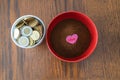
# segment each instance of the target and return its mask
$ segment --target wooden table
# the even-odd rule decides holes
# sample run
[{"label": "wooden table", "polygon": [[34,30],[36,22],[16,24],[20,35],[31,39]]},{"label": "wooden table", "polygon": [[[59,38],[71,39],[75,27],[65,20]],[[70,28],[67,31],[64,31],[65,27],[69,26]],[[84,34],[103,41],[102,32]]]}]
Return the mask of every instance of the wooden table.
[{"label": "wooden table", "polygon": [[[0,80],[120,80],[120,0],[0,0]],[[78,63],[69,63],[63,62],[54,57],[49,51],[46,44],[45,39],[44,40],[42,44],[35,48],[31,49],[22,49],[18,47],[12,42],[10,34],[11,27],[14,21],[19,17],[23,15],[31,14],[37,16],[43,20],[47,28],[50,21],[58,14],[62,12],[68,11],[70,10],[74,10],[82,12],[89,16],[94,22],[95,23],[98,30],[99,35],[99,39],[97,47],[94,52],[90,57],[83,61]]]}]

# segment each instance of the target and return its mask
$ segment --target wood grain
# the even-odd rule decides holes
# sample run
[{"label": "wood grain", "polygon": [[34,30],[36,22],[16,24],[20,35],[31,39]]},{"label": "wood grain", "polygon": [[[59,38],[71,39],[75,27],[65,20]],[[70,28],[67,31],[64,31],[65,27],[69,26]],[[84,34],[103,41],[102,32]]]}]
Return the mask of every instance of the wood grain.
[{"label": "wood grain", "polygon": [[[119,4],[120,6],[120,0],[0,0],[0,80],[120,80],[120,9]],[[98,30],[99,35],[99,39],[97,47],[93,54],[90,57],[83,61],[78,63],[69,63],[63,62],[55,58],[49,51],[46,44],[45,39],[41,45],[35,48],[31,49],[22,49],[18,47],[16,47],[14,43],[12,41],[10,35],[10,30],[13,23],[17,18],[23,15],[30,14],[35,15],[41,18],[44,22],[47,28],[50,21],[58,14],[62,12],[68,11],[70,10],[74,10],[82,12],[89,16],[95,23]]]}]

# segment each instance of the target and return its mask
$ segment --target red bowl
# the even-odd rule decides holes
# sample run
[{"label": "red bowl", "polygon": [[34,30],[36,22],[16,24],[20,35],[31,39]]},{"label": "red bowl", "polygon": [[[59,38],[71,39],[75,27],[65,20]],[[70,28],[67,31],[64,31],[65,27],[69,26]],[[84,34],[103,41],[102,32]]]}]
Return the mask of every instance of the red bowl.
[{"label": "red bowl", "polygon": [[[81,61],[85,59],[89,56],[91,55],[95,48],[97,44],[98,40],[98,35],[96,27],[92,20],[84,14],[76,11],[68,11],[70,12],[65,12],[58,15],[50,22],[47,32],[46,39],[47,45],[52,54],[59,59],[66,62],[77,62]],[[80,21],[84,24],[85,24],[89,31],[91,36],[91,41],[89,46],[83,54],[77,57],[73,58],[65,58],[61,56],[60,57],[56,51],[55,53],[55,51],[52,47],[50,43],[50,36],[51,32],[56,25],[57,24],[63,20],[65,19],[69,19],[70,18],[75,19]]]}]

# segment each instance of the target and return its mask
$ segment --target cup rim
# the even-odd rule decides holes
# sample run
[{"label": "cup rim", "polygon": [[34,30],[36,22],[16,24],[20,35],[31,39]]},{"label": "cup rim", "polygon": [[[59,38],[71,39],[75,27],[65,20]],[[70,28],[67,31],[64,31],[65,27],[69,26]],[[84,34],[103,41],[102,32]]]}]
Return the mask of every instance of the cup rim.
[{"label": "cup rim", "polygon": [[[23,48],[27,48],[25,49],[29,48],[33,48],[37,46],[42,43],[42,42],[44,38],[46,33],[46,29],[44,23],[41,19],[36,16],[32,15],[24,15],[20,17],[15,20],[12,26],[11,31],[11,36],[12,40],[18,47]],[[19,45],[14,39],[13,35],[13,31],[17,23],[21,20],[27,17],[33,17],[40,21],[43,26],[43,35],[39,42],[35,45],[26,47],[22,46]]]},{"label": "cup rim", "polygon": [[[90,56],[93,52],[96,47],[98,40],[98,33],[95,25],[93,21],[86,15],[80,12],[76,11],[66,11],[68,12],[63,12],[54,17],[49,24],[46,34],[46,41],[48,48],[50,51],[54,56],[62,61],[69,62],[78,62],[83,60]],[[77,57],[73,58],[64,58],[61,56],[57,55],[58,53],[54,51],[54,49],[50,46],[48,37],[50,37],[48,35],[50,34],[49,29],[53,21],[60,16],[66,14],[70,14],[68,13],[73,13],[78,14],[82,16],[87,19],[92,26],[92,32],[95,34],[91,36],[93,36],[93,38],[90,43],[90,44],[83,54]],[[87,26],[86,26],[87,28],[89,27]],[[88,30],[91,32],[89,29]]]}]

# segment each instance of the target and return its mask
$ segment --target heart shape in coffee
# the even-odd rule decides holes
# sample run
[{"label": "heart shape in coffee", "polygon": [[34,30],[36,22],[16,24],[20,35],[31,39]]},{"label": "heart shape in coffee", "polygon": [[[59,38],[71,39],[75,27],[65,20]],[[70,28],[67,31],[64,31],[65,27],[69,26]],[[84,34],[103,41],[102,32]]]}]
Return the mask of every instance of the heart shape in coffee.
[{"label": "heart shape in coffee", "polygon": [[73,44],[77,42],[78,36],[77,34],[72,34],[74,35],[68,35],[66,38],[66,42],[71,43],[69,44]]}]

